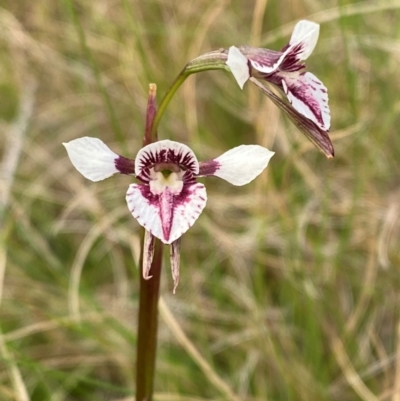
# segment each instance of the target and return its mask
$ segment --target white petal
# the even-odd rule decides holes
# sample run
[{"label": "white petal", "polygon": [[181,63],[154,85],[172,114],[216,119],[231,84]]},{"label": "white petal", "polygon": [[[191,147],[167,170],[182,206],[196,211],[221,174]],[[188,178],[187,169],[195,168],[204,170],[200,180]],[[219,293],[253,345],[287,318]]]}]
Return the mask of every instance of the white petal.
[{"label": "white petal", "polygon": [[[251,65],[255,70],[264,74],[269,74],[277,70],[277,69],[287,55],[287,53],[280,53],[271,51],[267,49],[259,49],[259,54],[255,53],[255,54],[249,57]],[[279,58],[276,56],[280,54]]]},{"label": "white petal", "polygon": [[[258,49],[258,53],[253,51],[254,54],[248,55],[253,68],[259,72],[266,74],[270,74],[276,71],[280,67],[283,62],[292,56],[299,61],[307,59],[315,48],[319,35],[319,24],[306,20],[302,20],[297,23],[293,31],[289,44],[283,52],[283,53],[274,52],[266,49]],[[276,57],[281,54],[279,58]]]},{"label": "white petal", "polygon": [[[306,20],[302,20],[296,24],[289,43],[283,52],[276,52],[266,49],[255,49],[249,48],[247,56],[249,59],[252,67],[257,71],[264,74],[270,74],[276,71],[285,60],[289,60],[292,65],[294,60],[299,61],[307,59],[310,55],[315,47],[319,36],[319,24]],[[284,65],[283,70],[287,69]]]},{"label": "white petal", "polygon": [[291,46],[295,45],[301,42],[303,46],[303,51],[297,55],[300,60],[306,60],[311,54],[315,47],[318,40],[319,34],[319,24],[306,20],[300,20],[296,25],[293,31],[289,44]]},{"label": "white petal", "polygon": [[126,195],[126,200],[130,211],[140,224],[153,235],[161,240],[164,244],[170,244],[179,238],[193,225],[205,207],[207,198],[205,187],[198,182],[193,184],[185,185],[181,193],[175,197],[172,207],[172,221],[170,229],[168,230],[169,236],[167,239],[165,236],[161,218],[161,208],[159,202],[159,197],[151,194],[150,189],[148,185],[143,185],[131,184]]},{"label": "white petal", "polygon": [[195,174],[197,174],[199,170],[199,163],[193,151],[187,146],[178,142],[167,140],[163,140],[148,145],[144,147],[139,151],[135,160],[135,172],[137,176],[141,174],[144,168],[153,166],[156,163],[170,163],[190,170]]},{"label": "white petal", "polygon": [[241,89],[243,89],[244,84],[250,77],[250,75],[247,57],[242,54],[239,49],[232,45],[229,50],[227,62],[226,63],[230,69]]},{"label": "white petal", "polygon": [[98,138],[86,137],[82,137],[63,144],[74,167],[86,178],[92,181],[99,181],[107,178],[118,172],[114,161],[120,157],[114,152]]},{"label": "white petal", "polygon": [[181,237],[181,235],[187,231],[196,221],[202,212],[206,205],[207,199],[207,194],[204,185],[200,183],[196,183],[189,185],[185,185],[181,198],[175,207],[171,234],[170,243]]},{"label": "white petal", "polygon": [[328,96],[327,89],[317,77],[311,73],[308,72],[292,79],[290,76],[285,76],[281,83],[289,101],[297,111],[314,122],[317,126],[326,131],[330,129],[330,112],[328,104]]},{"label": "white petal", "polygon": [[212,173],[204,175],[213,175],[223,179],[236,186],[241,186],[250,182],[260,174],[267,166],[270,159],[275,153],[259,145],[241,145],[226,152],[217,158],[210,162],[204,163],[214,163],[214,170]]}]

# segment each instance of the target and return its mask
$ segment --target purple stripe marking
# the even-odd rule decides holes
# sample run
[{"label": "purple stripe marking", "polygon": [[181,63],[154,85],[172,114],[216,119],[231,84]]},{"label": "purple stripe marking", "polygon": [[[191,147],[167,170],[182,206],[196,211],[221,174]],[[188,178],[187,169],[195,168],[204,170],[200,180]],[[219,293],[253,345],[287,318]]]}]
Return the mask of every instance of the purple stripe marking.
[{"label": "purple stripe marking", "polygon": [[131,175],[135,173],[134,168],[134,164],[135,164],[134,160],[120,156],[118,158],[114,159],[114,163],[117,170],[122,174]]},{"label": "purple stripe marking", "polygon": [[201,162],[200,161],[199,170],[199,176],[210,176],[214,175],[216,171],[218,171],[220,167],[220,163],[218,161],[214,160],[209,160],[211,161]]},{"label": "purple stripe marking", "polygon": [[155,164],[164,163],[170,163],[189,170],[195,173],[196,167],[196,161],[191,154],[181,151],[177,152],[173,149],[163,149],[155,153],[149,151],[145,152],[140,161],[140,167],[143,169],[152,168]]}]

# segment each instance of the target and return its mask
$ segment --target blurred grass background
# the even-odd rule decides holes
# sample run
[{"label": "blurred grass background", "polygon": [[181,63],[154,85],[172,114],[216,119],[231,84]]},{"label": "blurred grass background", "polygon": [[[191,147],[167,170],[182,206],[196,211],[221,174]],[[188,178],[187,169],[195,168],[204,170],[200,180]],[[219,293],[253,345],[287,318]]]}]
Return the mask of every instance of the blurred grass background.
[{"label": "blurred grass background", "polygon": [[98,136],[117,152],[133,158],[141,145],[149,82],[157,83],[159,100],[187,61],[209,50],[244,44],[279,49],[288,42],[294,23],[305,18],[321,23],[320,41],[306,65],[329,89],[335,159],[330,162],[309,143],[270,101],[249,85],[241,92],[231,75],[218,71],[191,76],[175,96],[161,124],[159,136],[188,143],[203,161],[240,144],[259,143],[277,152],[266,172],[250,185],[237,189],[219,179],[207,179],[208,206],[194,227],[183,237],[180,286],[174,297],[168,259],[164,266],[155,401],[245,400],[298,401],[331,400],[400,401],[400,147],[399,122],[400,0],[373,1],[329,0],[203,0],[182,2],[164,0],[28,1],[2,0],[0,7],[0,171],[1,178],[0,251],[0,399],[22,401],[133,400],[140,227],[128,213],[124,197],[131,178],[122,176],[91,184],[73,168],[61,143],[83,136]]}]

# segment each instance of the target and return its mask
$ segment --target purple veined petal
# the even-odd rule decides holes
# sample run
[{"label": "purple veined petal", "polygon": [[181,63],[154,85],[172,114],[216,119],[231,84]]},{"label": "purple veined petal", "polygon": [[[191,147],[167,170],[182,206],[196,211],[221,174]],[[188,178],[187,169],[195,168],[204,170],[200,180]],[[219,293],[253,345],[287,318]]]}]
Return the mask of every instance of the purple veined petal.
[{"label": "purple veined petal", "polygon": [[[262,78],[256,73],[258,72],[265,75],[271,74],[279,70],[284,71],[298,71],[305,67],[301,61],[307,59],[310,55],[315,47],[319,36],[319,24],[306,20],[302,20],[297,23],[292,34],[289,44],[282,49],[282,51],[278,52],[267,49],[248,47],[244,46],[232,53],[232,59],[239,65],[236,75],[231,68],[241,88],[246,80],[245,77],[245,72],[241,55],[249,60],[251,67],[257,72],[248,73],[258,78]],[[231,53],[231,46],[229,53]],[[242,77],[240,80],[238,77]]]},{"label": "purple veined petal", "polygon": [[147,230],[145,230],[144,240],[143,247],[144,247],[143,252],[143,262],[142,271],[143,277],[146,281],[147,280],[151,278],[150,271],[153,259],[155,247],[155,237]]},{"label": "purple veined petal", "polygon": [[179,238],[171,244],[170,251],[170,258],[171,270],[174,283],[173,294],[175,294],[179,281],[180,259],[180,243],[181,239]]},{"label": "purple veined petal", "polygon": [[164,140],[152,143],[140,149],[135,160],[135,172],[137,176],[141,175],[144,169],[149,168],[158,163],[166,163],[173,164],[191,171],[195,174],[197,174],[199,169],[199,163],[193,151],[187,146],[178,142],[167,140]]},{"label": "purple veined petal", "polygon": [[86,137],[82,137],[63,144],[73,165],[84,177],[92,181],[101,181],[111,176],[116,173],[130,174],[134,173],[133,165],[134,161],[120,156],[114,152],[98,138]]},{"label": "purple veined petal", "polygon": [[248,60],[246,56],[242,54],[240,50],[234,46],[231,46],[229,49],[227,62],[226,63],[230,69],[236,80],[241,89],[243,89],[244,84],[250,77],[250,73],[249,69]]},{"label": "purple veined petal", "polygon": [[289,101],[296,110],[303,115],[311,120],[323,130],[328,131],[330,127],[330,112],[328,104],[328,96],[327,89],[319,79],[311,73],[307,72],[293,78],[289,76],[283,76],[282,85]]},{"label": "purple veined petal", "polygon": [[181,235],[187,231],[196,221],[202,212],[206,205],[207,199],[207,194],[204,185],[200,183],[191,183],[193,184],[184,185],[182,192],[175,200],[174,214],[171,233],[170,242],[172,242],[181,237]]},{"label": "purple veined petal", "polygon": [[254,55],[249,56],[252,67],[259,72],[265,74],[270,74],[278,70],[285,71],[298,71],[305,67],[300,61],[307,59],[314,49],[318,40],[319,34],[319,24],[306,20],[302,20],[296,24],[290,40],[289,44],[283,48],[281,52],[274,52],[264,49],[255,49],[258,51],[253,51]]},{"label": "purple veined petal", "polygon": [[198,218],[206,205],[207,199],[206,189],[202,183],[192,183],[183,187],[181,194],[174,199],[174,208],[173,213],[172,226],[169,241],[171,242],[176,240],[192,226]]},{"label": "purple veined petal", "polygon": [[148,185],[135,184],[131,184],[126,195],[126,200],[130,211],[140,224],[153,235],[161,240],[164,244],[170,244],[179,238],[193,225],[205,207],[207,198],[205,187],[201,183],[185,184],[180,194],[174,195],[167,189],[160,195],[156,195],[152,194]]},{"label": "purple veined petal", "polygon": [[155,196],[151,193],[148,185],[136,184],[131,184],[128,189],[126,196],[127,205],[134,218],[136,218],[141,225],[154,236],[160,239],[165,243],[159,212],[159,205],[158,196]]},{"label": "purple veined petal", "polygon": [[[264,74],[270,74],[277,70],[277,69],[282,62],[285,56],[283,52],[277,51],[261,48],[256,48],[248,46],[241,46],[240,48],[236,48],[232,46],[229,51],[230,53],[232,48],[236,49],[233,54],[235,56],[235,60],[239,61],[239,54],[236,55],[237,51],[246,58],[247,64],[250,63],[250,66],[257,71]],[[242,67],[243,62],[239,63]],[[244,74],[244,68],[243,70],[243,76]],[[248,72],[251,76],[250,71]]]},{"label": "purple veined petal", "polygon": [[175,205],[175,195],[168,186],[159,194],[159,216],[160,216],[164,239],[167,241],[170,239],[173,222]]},{"label": "purple veined petal", "polygon": [[311,21],[305,20],[300,20],[296,25],[293,31],[289,44],[291,46],[300,43],[303,45],[301,53],[297,53],[300,60],[306,60],[310,56],[314,49],[317,43],[319,36],[319,24]]},{"label": "purple veined petal", "polygon": [[258,176],[267,166],[274,153],[266,148],[258,145],[241,145],[230,150],[213,160],[201,163],[200,164],[200,176],[216,176],[223,179],[236,186],[241,186],[250,182]]},{"label": "purple veined petal", "polygon": [[282,49],[282,51],[278,52],[266,49],[250,48],[244,47],[240,49],[250,61],[252,67],[257,71],[263,74],[271,74],[279,69],[283,71],[297,71],[305,66],[299,61],[307,59],[312,52],[318,40],[319,32],[319,25],[311,21],[303,20],[297,23],[293,31],[289,44]]},{"label": "purple veined petal", "polygon": [[274,93],[263,85],[256,79],[252,77],[250,80],[281,109],[286,113],[289,118],[304,135],[328,158],[334,158],[334,148],[327,132],[323,130],[312,121],[301,114],[289,104],[283,101]]}]

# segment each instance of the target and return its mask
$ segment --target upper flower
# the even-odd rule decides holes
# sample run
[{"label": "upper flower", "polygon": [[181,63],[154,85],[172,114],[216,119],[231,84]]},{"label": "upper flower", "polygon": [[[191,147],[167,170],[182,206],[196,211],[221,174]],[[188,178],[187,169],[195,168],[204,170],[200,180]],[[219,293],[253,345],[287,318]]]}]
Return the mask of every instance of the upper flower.
[{"label": "upper flower", "polygon": [[299,114],[297,124],[304,126],[303,117],[311,121],[316,127],[306,134],[310,136],[320,136],[323,143],[319,143],[319,139],[313,141],[329,156],[333,157],[333,148],[327,134],[330,127],[330,109],[329,111],[327,89],[317,77],[309,72],[305,72],[305,60],[310,56],[317,42],[319,34],[319,25],[310,21],[302,20],[296,24],[288,45],[279,51],[243,46],[238,48],[234,46],[230,47],[226,63],[242,89],[246,81],[250,79],[254,82],[258,79],[262,79],[277,86],[283,92],[294,109]]},{"label": "upper flower", "polygon": [[127,205],[133,216],[150,234],[145,241],[143,272],[145,278],[149,278],[153,247],[152,235],[166,244],[172,244],[171,260],[174,279],[176,288],[179,276],[179,239],[196,221],[206,205],[207,197],[204,185],[196,181],[197,177],[214,176],[219,177],[236,186],[246,185],[264,170],[274,153],[259,145],[244,145],[231,149],[215,159],[199,163],[193,151],[186,145],[168,140],[164,140],[147,145],[140,150],[134,160],[126,158],[115,153],[98,138],[83,137],[64,144],[73,165],[86,178],[93,181],[100,181],[116,173],[135,175],[139,183],[130,185],[126,195]]}]

